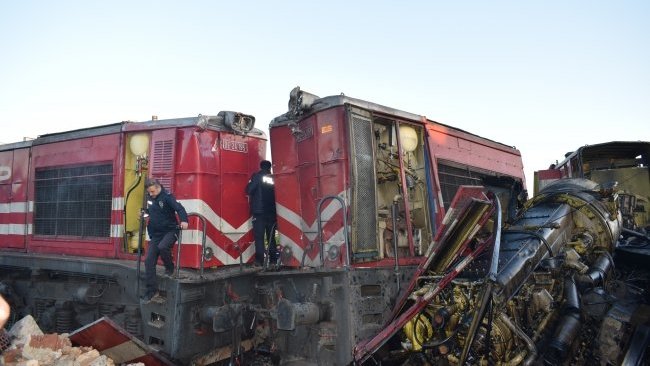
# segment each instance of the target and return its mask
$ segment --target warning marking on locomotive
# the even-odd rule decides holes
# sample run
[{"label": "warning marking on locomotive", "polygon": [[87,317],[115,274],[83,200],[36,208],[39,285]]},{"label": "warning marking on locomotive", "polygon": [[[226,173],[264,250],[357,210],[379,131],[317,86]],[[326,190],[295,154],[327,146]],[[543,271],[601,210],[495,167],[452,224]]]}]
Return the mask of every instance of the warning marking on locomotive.
[{"label": "warning marking on locomotive", "polygon": [[321,134],[331,133],[333,130],[333,126],[330,124],[329,124],[322,127],[321,128]]}]

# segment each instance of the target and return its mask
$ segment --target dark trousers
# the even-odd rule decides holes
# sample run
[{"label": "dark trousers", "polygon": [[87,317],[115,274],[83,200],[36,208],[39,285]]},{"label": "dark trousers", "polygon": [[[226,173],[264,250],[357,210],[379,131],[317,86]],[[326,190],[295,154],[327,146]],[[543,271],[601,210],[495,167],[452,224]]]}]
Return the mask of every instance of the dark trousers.
[{"label": "dark trousers", "polygon": [[253,230],[255,241],[255,262],[261,265],[264,263],[265,243],[265,237],[268,241],[269,253],[269,263],[274,264],[277,262],[278,256],[275,238],[275,232],[276,218],[272,215],[254,215],[252,220],[253,224]]},{"label": "dark trousers", "polygon": [[172,272],[174,268],[171,251],[173,246],[176,241],[178,236],[176,231],[172,231],[156,235],[152,235],[146,254],[145,265],[145,272],[146,294],[152,294],[157,291],[156,276],[156,267],[159,255],[162,260],[165,268],[167,272]]}]

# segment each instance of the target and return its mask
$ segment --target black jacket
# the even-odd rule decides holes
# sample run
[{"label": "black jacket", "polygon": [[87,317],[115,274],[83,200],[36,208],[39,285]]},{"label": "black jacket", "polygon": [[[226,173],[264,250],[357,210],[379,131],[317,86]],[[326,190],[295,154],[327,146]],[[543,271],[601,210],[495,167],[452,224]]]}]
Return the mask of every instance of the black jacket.
[{"label": "black jacket", "polygon": [[151,236],[167,233],[167,232],[177,230],[178,223],[175,214],[176,212],[180,218],[181,222],[187,222],[188,220],[187,214],[185,208],[176,200],[174,196],[167,192],[163,188],[155,199],[148,195],[147,203],[147,207],[149,215],[149,222],[147,228]]},{"label": "black jacket", "polygon": [[250,210],[253,215],[260,215],[275,216],[276,214],[275,196],[273,180],[270,170],[260,170],[252,175],[252,176],[246,187],[246,192],[249,197]]}]

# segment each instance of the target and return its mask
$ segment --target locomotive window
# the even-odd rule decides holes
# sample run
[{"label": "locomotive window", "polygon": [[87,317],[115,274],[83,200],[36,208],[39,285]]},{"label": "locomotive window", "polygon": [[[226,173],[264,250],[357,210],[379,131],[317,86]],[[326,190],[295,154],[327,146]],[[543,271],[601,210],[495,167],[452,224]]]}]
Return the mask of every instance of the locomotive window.
[{"label": "locomotive window", "polygon": [[57,168],[37,169],[35,173],[34,231],[35,235],[92,237],[110,237],[110,229],[112,202],[112,164],[81,166]]}]

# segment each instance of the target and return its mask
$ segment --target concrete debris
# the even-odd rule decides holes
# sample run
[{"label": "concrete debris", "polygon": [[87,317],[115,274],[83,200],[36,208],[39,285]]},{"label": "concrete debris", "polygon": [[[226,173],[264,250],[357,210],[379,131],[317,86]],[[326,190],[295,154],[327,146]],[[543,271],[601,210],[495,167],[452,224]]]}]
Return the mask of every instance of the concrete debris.
[{"label": "concrete debris", "polygon": [[43,335],[43,333],[37,324],[35,320],[31,315],[27,315],[12,326],[9,332],[9,337],[15,338],[14,343],[24,345],[28,340],[31,335]]},{"label": "concrete debris", "polygon": [[[51,334],[44,334],[31,316],[27,316],[15,323],[8,333],[11,340],[11,346],[0,355],[0,365],[11,366],[115,366],[113,360],[90,347],[73,347],[67,335]],[[145,366],[141,362],[124,366]]]}]

